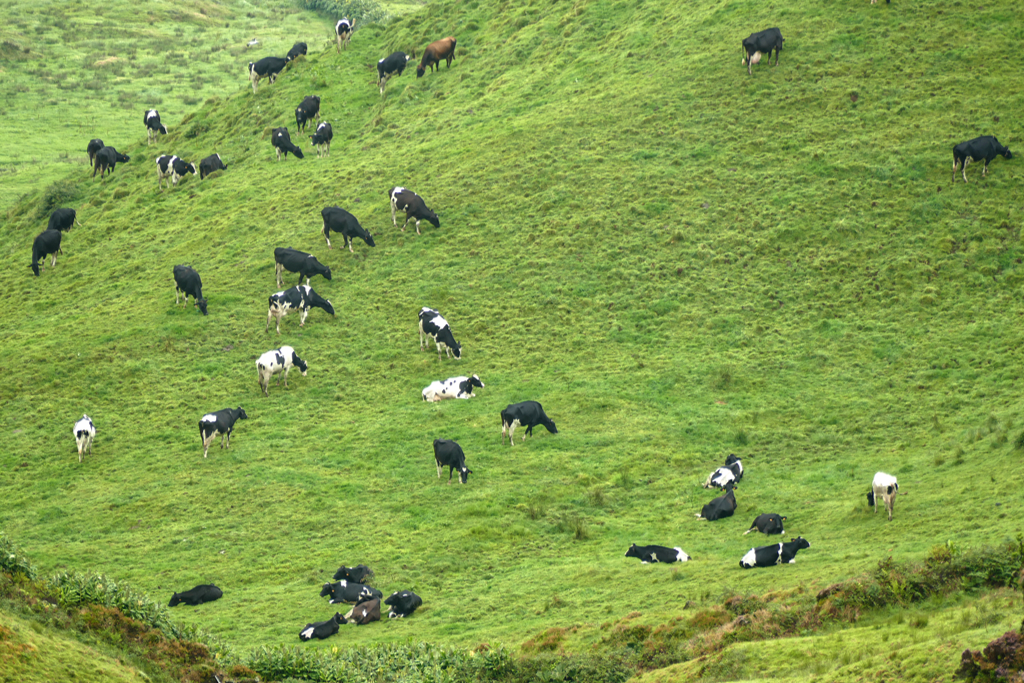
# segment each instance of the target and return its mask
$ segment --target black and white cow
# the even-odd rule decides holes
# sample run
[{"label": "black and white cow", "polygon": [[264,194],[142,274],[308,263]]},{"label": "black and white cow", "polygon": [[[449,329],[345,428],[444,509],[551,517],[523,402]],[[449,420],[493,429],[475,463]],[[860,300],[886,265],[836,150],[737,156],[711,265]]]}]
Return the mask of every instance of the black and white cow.
[{"label": "black and white cow", "polygon": [[286,66],[289,60],[287,58],[271,57],[266,57],[254,63],[250,62],[248,65],[249,78],[255,95],[256,94],[259,80],[266,77],[272,85],[280,73]]},{"label": "black and white cow", "polygon": [[739,564],[742,568],[767,567],[788,563],[795,563],[795,556],[800,549],[811,548],[808,541],[799,536],[793,540],[768,546],[753,548],[744,555]]},{"label": "black and white cow", "polygon": [[105,146],[96,152],[94,160],[94,171],[92,177],[95,177],[98,170],[102,178],[108,170],[112,173],[115,169],[117,163],[125,163],[130,161],[130,157],[117,152],[116,149],[110,146]]},{"label": "black and white cow", "polygon": [[75,209],[69,208],[58,208],[53,211],[48,222],[47,230],[70,231],[73,225],[84,226],[78,221]]},{"label": "black and white cow", "polygon": [[160,133],[167,135],[168,133],[166,126],[161,123],[159,114],[157,110],[147,110],[144,115],[144,121],[147,131],[147,144],[150,146]]},{"label": "black and white cow", "polygon": [[347,18],[341,18],[336,24],[335,28],[337,39],[337,52],[340,54],[342,43],[347,50],[347,47],[354,29],[354,25],[355,21]]},{"label": "black and white cow", "polygon": [[779,56],[785,40],[778,28],[770,28],[750,35],[742,41],[742,48],[744,56],[740,64],[748,66],[748,75],[752,75],[751,66],[760,62],[763,55],[767,54],[769,64],[771,59],[771,52],[775,49],[776,67],[779,62]]},{"label": "black and white cow", "polygon": [[235,422],[240,419],[249,419],[243,408],[239,407],[235,409],[226,409],[204,415],[199,422],[200,433],[204,449],[204,458],[206,458],[209,446],[217,435],[222,435],[221,449],[229,448],[230,438]]},{"label": "black and white cow", "polygon": [[286,55],[286,60],[291,61],[297,59],[298,57],[307,55],[307,44],[304,42],[296,42]]},{"label": "black and white cow", "polygon": [[283,151],[286,159],[289,152],[290,152],[300,159],[305,158],[300,148],[293,144],[290,139],[290,136],[286,127],[279,127],[272,130],[272,144],[276,151],[277,155],[277,159],[279,162]]},{"label": "black and white cow", "polygon": [[332,125],[328,122],[324,121],[317,125],[316,131],[311,137],[311,141],[317,150],[318,158],[330,155],[330,144],[333,137]]},{"label": "black and white cow", "polygon": [[62,232],[58,230],[47,229],[40,233],[34,240],[32,250],[32,262],[31,267],[35,275],[39,277],[40,271],[39,260],[44,259],[43,268],[45,268],[45,257],[52,254],[51,267],[55,267],[58,253],[63,254],[61,247]]},{"label": "black and white cow", "polygon": [[223,594],[221,590],[216,586],[212,584],[207,584],[203,585],[199,585],[190,590],[180,593],[174,592],[168,606],[173,607],[183,603],[190,606],[197,606],[204,603],[214,601],[221,598]]},{"label": "black and white cow", "polygon": [[214,154],[201,160],[199,167],[199,172],[201,181],[214,172],[220,170],[225,170],[228,168],[226,164],[224,164],[219,154]]},{"label": "black and white cow", "polygon": [[329,236],[331,231],[338,232],[342,234],[346,246],[354,253],[352,242],[355,237],[361,238],[370,247],[375,247],[374,239],[370,233],[362,228],[355,216],[337,206],[324,208],[321,212],[323,220],[323,227],[322,232],[327,242],[328,248],[332,248]]},{"label": "black and white cow", "polygon": [[526,401],[515,404],[511,404],[501,411],[502,431],[502,444],[507,430],[510,446],[514,446],[514,430],[518,425],[526,428],[521,442],[524,442],[528,435],[532,436],[533,426],[542,425],[552,434],[558,433],[555,423],[546,415],[540,403],[536,401]]},{"label": "black and white cow", "polygon": [[395,592],[390,596],[383,603],[389,606],[389,619],[394,618],[403,618],[411,615],[416,609],[422,605],[422,599],[417,595],[410,591],[404,590]]},{"label": "black and white cow", "polygon": [[294,273],[299,273],[300,277],[297,284],[301,284],[302,277],[306,278],[308,285],[313,275],[321,275],[327,280],[331,280],[332,276],[330,268],[322,264],[313,255],[290,248],[279,248],[275,249],[274,253],[276,264],[277,284],[280,288],[283,284],[282,274],[284,270]]},{"label": "black and white cow", "polygon": [[91,139],[87,146],[87,153],[89,157],[90,167],[93,166],[96,153],[105,146],[101,139]]},{"label": "black and white cow", "polygon": [[444,381],[435,381],[422,390],[422,397],[424,401],[433,402],[454,398],[461,399],[468,399],[475,396],[473,392],[474,387],[485,388],[477,374],[470,377],[463,376],[450,378]]},{"label": "black and white cow", "polygon": [[411,59],[410,55],[400,51],[397,51],[382,59],[377,63],[378,77],[378,84],[382,97],[387,81],[394,76],[400,76],[404,70],[408,61]]},{"label": "black and white cow", "polygon": [[354,567],[341,566],[335,573],[333,577],[334,581],[345,580],[350,582],[368,585],[368,579],[374,576],[374,572],[366,565],[360,564]]},{"label": "black and white cow", "polygon": [[[287,375],[292,366],[298,367],[302,375],[307,376],[308,364],[297,356],[293,348],[289,346],[283,346],[278,349],[266,352],[260,356],[256,363],[258,371],[258,380],[261,388],[267,397],[269,397],[269,383],[274,374],[281,373],[284,379],[284,385],[287,389]],[[278,385],[280,386],[282,378],[278,377]]]},{"label": "black and white cow", "polygon": [[954,158],[952,180],[955,184],[955,174],[961,164],[964,183],[968,182],[966,176],[966,168],[971,162],[984,160],[983,177],[987,174],[988,164],[997,156],[1002,156],[1007,160],[1012,159],[1012,154],[1008,147],[1002,146],[994,136],[982,136],[954,146]]},{"label": "black and white cow", "polygon": [[781,535],[785,534],[783,523],[788,517],[773,513],[764,513],[755,518],[749,529],[743,533],[748,534],[755,530],[761,533],[768,535],[776,534]]},{"label": "black and white cow", "polygon": [[625,557],[634,557],[641,560],[642,564],[655,563],[665,563],[684,562],[688,561],[692,558],[679,547],[672,548],[658,545],[639,546],[632,544],[625,554]]},{"label": "black and white cow", "polygon": [[96,434],[96,430],[92,421],[86,414],[81,419],[76,422],[73,428],[73,433],[75,437],[78,450],[79,462],[82,463],[83,453],[86,450],[91,456],[91,447]]},{"label": "black and white cow", "polygon": [[280,335],[280,322],[290,309],[295,309],[301,311],[300,327],[303,327],[311,307],[321,308],[333,317],[335,311],[330,301],[322,298],[309,285],[298,285],[287,290],[275,293],[269,297],[269,306],[267,324],[264,332],[269,331],[269,322],[276,317],[277,321],[276,331]]},{"label": "black and white cow", "polygon": [[321,640],[325,639],[332,635],[336,634],[339,630],[339,626],[348,622],[340,613],[336,613],[331,619],[324,621],[311,623],[307,623],[305,627],[299,634],[300,640],[304,641],[308,641],[314,638]]},{"label": "black and white cow", "polygon": [[197,171],[194,163],[186,162],[175,155],[162,155],[156,159],[156,163],[158,178],[158,189],[162,189],[162,183],[167,178],[167,188],[170,189],[172,185],[176,186],[179,180],[189,174],[195,175]]},{"label": "black and white cow", "polygon": [[440,223],[436,213],[429,209],[422,198],[414,192],[402,187],[395,187],[390,190],[389,195],[392,211],[393,223],[397,228],[396,211],[400,210],[406,212],[406,219],[401,229],[403,233],[410,219],[415,219],[417,235],[421,234],[419,227],[421,220],[425,220],[436,227],[440,227]]},{"label": "black and white cow", "polygon": [[457,359],[461,360],[461,344],[455,341],[450,327],[447,321],[434,309],[423,307],[419,314],[419,326],[421,346],[421,350],[429,350],[428,337],[434,340],[440,361],[442,348],[449,358],[453,356]]},{"label": "black and white cow", "polygon": [[330,597],[329,604],[347,603],[354,604],[363,599],[382,599],[383,595],[381,591],[366,585],[348,581],[343,579],[335,584],[325,583],[320,593],[320,597]]},{"label": "black and white cow", "polygon": [[734,513],[737,505],[734,493],[734,484],[731,482],[725,485],[726,493],[714,499],[702,507],[702,511],[696,515],[697,518],[708,521],[714,521],[732,516]]},{"label": "black and white cow", "polygon": [[724,466],[718,468],[708,476],[703,485],[704,488],[724,488],[726,484],[730,482],[737,483],[743,478],[743,466],[741,460],[734,454],[730,454],[727,458]]},{"label": "black and white cow", "polygon": [[895,497],[899,491],[899,485],[896,477],[882,472],[877,472],[874,476],[872,483],[872,489],[868,496],[869,504],[874,507],[874,512],[877,513],[877,504],[880,498],[882,500],[886,509],[888,516],[888,521],[892,521],[893,515],[893,509]]},{"label": "black and white cow", "polygon": [[460,472],[460,483],[466,484],[468,480],[468,475],[473,472],[465,466],[465,455],[460,445],[453,440],[441,439],[434,439],[433,446],[438,476],[440,480],[443,466],[449,466],[449,479],[447,483],[451,484],[452,473],[456,470]]},{"label": "black and white cow", "polygon": [[184,293],[183,306],[187,308],[187,301],[189,296],[193,297],[195,307],[199,309],[204,316],[208,314],[207,309],[207,299],[202,296],[202,282],[200,276],[191,266],[183,265],[177,265],[172,268],[176,287],[176,306],[179,302],[179,296]]},{"label": "black and white cow", "polygon": [[297,126],[297,132],[303,132],[307,122],[311,120],[320,121],[320,96],[306,96],[295,111],[295,115]]}]

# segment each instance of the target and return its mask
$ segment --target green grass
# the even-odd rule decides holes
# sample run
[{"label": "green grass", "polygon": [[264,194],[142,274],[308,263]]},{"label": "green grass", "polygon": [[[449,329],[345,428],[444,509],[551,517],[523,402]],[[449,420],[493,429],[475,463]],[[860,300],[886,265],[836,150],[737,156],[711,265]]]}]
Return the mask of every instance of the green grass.
[{"label": "green grass", "polygon": [[[1014,65],[1021,8],[1005,0],[977,8],[945,3],[773,8],[754,1],[693,5],[602,0],[525,4],[436,2],[413,17],[361,30],[345,54],[318,50],[254,96],[241,79],[185,116],[158,145],[147,148],[138,129],[122,150],[134,157],[107,179],[87,179],[81,161],[70,165],[84,227],[67,234],[58,266],[33,279],[27,269],[32,238],[44,225],[41,184],[7,214],[0,236],[7,263],[0,286],[14,295],[0,318],[0,418],[7,439],[0,460],[0,525],[43,567],[104,571],[159,597],[207,581],[224,588],[224,600],[177,613],[241,647],[292,642],[302,625],[334,613],[316,593],[339,564],[369,563],[382,590],[412,589],[425,603],[414,618],[351,631],[323,646],[420,640],[466,645],[520,642],[552,626],[602,623],[640,609],[651,624],[666,622],[689,600],[706,607],[730,595],[797,587],[811,591],[871,569],[885,556],[911,560],[949,539],[962,546],[1000,542],[1021,531],[1021,331],[1021,162],[996,159],[986,180],[950,186],[951,146],[984,133],[1012,146],[1021,97]],[[312,283],[339,311],[336,320],[313,311],[304,330],[290,314],[280,336],[260,330],[274,285],[272,250],[279,245],[310,251],[334,269],[334,281]],[[299,134],[307,159],[274,162],[268,130],[291,123],[301,97],[315,92],[335,130],[332,156],[319,161]],[[787,530],[812,541],[793,566],[742,572],[737,561],[758,539],[741,533],[765,510],[788,515]],[[411,68],[378,96],[373,65],[392,50],[412,51],[445,34],[459,38],[455,65],[417,80]],[[747,466],[735,518],[709,525],[692,517],[712,495],[698,485],[732,451]],[[194,160],[218,151],[230,168],[218,178],[157,193],[151,158],[169,151]],[[498,413],[508,402],[538,399],[559,426],[510,449],[499,445]],[[311,364],[309,375],[262,399],[252,365],[260,353],[286,342]],[[319,233],[320,208],[345,206],[375,235],[378,247],[327,251]],[[416,313],[423,304],[441,309],[465,348],[459,364],[417,350]],[[443,221],[418,236],[391,227],[386,192],[399,183],[420,193]],[[241,404],[251,417],[237,425],[231,448],[202,460],[196,425],[203,412]],[[744,35],[777,24],[788,38],[779,68],[759,65],[751,78],[735,59]],[[459,440],[474,472],[467,487],[438,483],[429,444],[437,436]],[[202,274],[211,315],[173,308],[171,267],[188,261]],[[488,385],[473,400],[426,406],[418,392],[432,380],[474,372]],[[682,546],[696,560],[677,569],[641,566],[621,556],[632,542]],[[902,491],[892,523],[866,509],[864,495],[877,469],[899,476]],[[69,428],[84,411],[97,422],[96,454],[79,466]],[[927,670],[937,677],[955,669],[956,652]]]}]

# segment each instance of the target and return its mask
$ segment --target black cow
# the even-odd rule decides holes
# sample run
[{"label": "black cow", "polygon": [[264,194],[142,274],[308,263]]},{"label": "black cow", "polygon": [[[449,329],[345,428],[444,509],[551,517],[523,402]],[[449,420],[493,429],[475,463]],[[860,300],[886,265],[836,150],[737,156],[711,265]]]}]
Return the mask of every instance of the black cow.
[{"label": "black cow", "polygon": [[62,231],[58,230],[47,229],[38,235],[33,242],[31,267],[35,275],[39,277],[40,271],[39,260],[44,259],[43,269],[45,266],[45,260],[46,256],[52,254],[51,267],[55,267],[58,252],[63,255],[61,248]]},{"label": "black cow", "polygon": [[167,127],[161,123],[158,111],[154,110],[147,110],[144,115],[144,121],[147,131],[147,144],[151,145],[153,141],[157,138],[158,134],[168,135]]},{"label": "black cow", "polygon": [[331,619],[321,622],[307,623],[306,627],[299,634],[300,640],[304,641],[308,641],[313,638],[321,640],[335,634],[339,631],[339,626],[348,622],[340,613],[336,613]]},{"label": "black cow", "polygon": [[755,518],[749,529],[743,533],[745,535],[755,530],[761,533],[768,535],[776,534],[781,535],[785,534],[783,523],[787,518],[776,513],[764,513]]},{"label": "black cow", "polygon": [[249,419],[243,408],[239,407],[235,409],[226,409],[204,415],[199,422],[200,433],[204,449],[204,458],[206,458],[209,446],[217,435],[222,435],[221,449],[229,448],[233,424],[239,419]]},{"label": "black cow", "polygon": [[93,139],[89,142],[86,150],[89,157],[90,167],[93,165],[96,153],[105,146],[101,139]]},{"label": "black cow", "polygon": [[707,504],[703,506],[701,513],[697,514],[696,517],[707,521],[715,521],[723,518],[732,516],[737,506],[734,493],[734,484],[731,482],[725,485],[726,493],[714,499]]},{"label": "black cow", "polygon": [[419,314],[419,326],[421,346],[421,350],[429,350],[429,342],[425,341],[428,337],[434,339],[440,361],[442,348],[449,358],[453,356],[461,361],[461,344],[455,341],[450,327],[447,321],[434,309],[423,307]]},{"label": "black cow", "polygon": [[74,224],[83,227],[77,218],[76,210],[71,208],[58,208],[53,211],[49,219],[47,230],[69,231]]},{"label": "black cow", "polygon": [[216,586],[212,584],[206,584],[204,585],[199,585],[188,591],[180,593],[175,592],[172,597],[169,603],[169,607],[173,607],[183,603],[192,606],[197,606],[206,602],[211,602],[221,598],[223,594],[221,590]]},{"label": "black cow", "polygon": [[625,554],[625,557],[635,557],[641,560],[643,564],[654,563],[665,563],[684,562],[688,561],[692,558],[679,547],[671,548],[657,545],[639,546],[632,544]]},{"label": "black cow", "polygon": [[374,576],[374,572],[366,565],[360,564],[354,567],[348,567],[342,566],[334,573],[333,580],[344,580],[355,583],[368,584],[367,579]]},{"label": "black cow", "polygon": [[961,143],[955,146],[953,151],[954,157],[952,180],[955,184],[955,172],[962,163],[962,172],[965,183],[968,182],[966,176],[966,168],[970,162],[984,160],[983,177],[987,174],[988,164],[997,156],[1002,156],[1007,160],[1012,159],[1012,154],[1009,148],[1002,146],[994,136],[983,136]]},{"label": "black cow", "polygon": [[277,283],[279,287],[283,286],[282,275],[284,270],[301,275],[297,284],[301,284],[302,277],[306,278],[308,286],[311,276],[320,274],[327,280],[331,280],[332,276],[330,268],[322,264],[313,255],[290,248],[279,248],[275,249],[274,253],[276,264],[276,271]]},{"label": "black cow", "polygon": [[449,467],[449,479],[447,483],[451,483],[452,474],[455,469],[460,472],[460,483],[466,484],[468,480],[468,475],[473,472],[465,466],[465,455],[459,444],[455,441],[444,439],[435,439],[433,445],[438,477],[441,478],[442,469],[445,465]]},{"label": "black cow", "polygon": [[525,401],[520,403],[508,405],[501,413],[502,429],[502,444],[507,430],[510,445],[514,446],[514,429],[518,426],[526,427],[522,441],[525,441],[526,436],[532,435],[533,426],[544,425],[550,433],[554,434],[558,433],[555,423],[546,415],[540,403],[536,401]]},{"label": "black cow", "polygon": [[344,43],[346,50],[354,29],[354,20],[351,21],[347,18],[342,18],[337,22],[335,27],[337,39],[337,52],[340,54],[342,44]]},{"label": "black cow", "polygon": [[187,301],[189,296],[193,297],[195,307],[199,308],[203,315],[207,315],[207,299],[202,296],[202,282],[200,276],[191,266],[183,265],[177,265],[173,267],[173,275],[176,286],[176,306],[179,302],[179,298],[180,294],[184,294],[183,306],[187,308]]},{"label": "black cow", "polygon": [[256,93],[259,80],[266,77],[272,85],[281,71],[285,68],[289,61],[287,58],[271,57],[266,57],[254,63],[250,62],[248,66],[248,70],[250,81],[255,95]]},{"label": "black cow", "polygon": [[748,75],[752,75],[751,66],[758,63],[763,55],[767,54],[769,64],[771,60],[771,51],[775,49],[776,67],[779,62],[779,56],[785,40],[778,28],[771,28],[750,35],[742,41],[742,48],[744,56],[740,63],[748,66]]},{"label": "black cow", "polygon": [[799,536],[788,542],[782,542],[773,545],[753,548],[740,559],[741,568],[766,567],[787,563],[795,563],[795,556],[800,549],[811,548],[808,541]]},{"label": "black cow", "polygon": [[187,162],[175,155],[162,155],[156,159],[157,172],[158,176],[158,189],[162,189],[163,179],[167,179],[167,186],[170,190],[172,183],[175,187],[179,180],[189,174],[195,175],[197,171],[194,163]]},{"label": "black cow", "polygon": [[311,308],[316,307],[324,310],[331,315],[336,315],[330,301],[322,298],[308,285],[299,285],[285,291],[277,292],[269,297],[269,307],[267,323],[265,331],[269,330],[269,324],[272,318],[277,317],[277,333],[280,334],[280,320],[293,308],[301,311],[300,327],[302,327]]},{"label": "black cow", "polygon": [[382,97],[387,81],[393,76],[400,76],[411,56],[403,52],[399,51],[393,53],[387,57],[380,60],[377,65],[378,75],[378,84]]},{"label": "black cow", "polygon": [[352,242],[355,237],[361,238],[370,247],[375,247],[375,242],[369,232],[362,228],[355,216],[345,210],[338,207],[326,207],[321,212],[323,220],[323,227],[322,232],[327,242],[328,248],[332,248],[329,236],[331,231],[338,232],[342,234],[346,246],[354,253]]},{"label": "black cow", "polygon": [[421,62],[416,71],[417,78],[421,77],[425,74],[428,67],[433,71],[436,64],[438,72],[441,60],[446,60],[446,65],[450,68],[454,55],[457,42],[456,38],[450,36],[430,43],[425,49],[421,59]]},{"label": "black cow", "polygon": [[388,618],[403,618],[411,615],[416,609],[422,605],[422,599],[417,595],[410,591],[397,591],[384,600],[384,604],[390,606]]},{"label": "black cow", "polygon": [[382,592],[370,586],[344,580],[333,584],[325,582],[319,596],[330,598],[329,604],[346,603],[354,604],[363,599],[381,599],[383,596]]},{"label": "black cow", "polygon": [[380,620],[380,610],[381,600],[378,596],[374,598],[361,598],[347,616],[351,623],[358,625],[365,625]]},{"label": "black cow", "polygon": [[105,146],[96,152],[94,160],[94,171],[92,177],[95,177],[97,171],[99,171],[102,178],[108,170],[112,173],[115,169],[117,163],[125,163],[130,161],[130,157],[117,152],[116,149],[110,146]]},{"label": "black cow", "polygon": [[215,171],[222,170],[226,170],[227,166],[223,162],[219,154],[215,154],[202,159],[199,165],[199,172],[201,181]]},{"label": "black cow", "polygon": [[291,61],[297,59],[298,57],[307,55],[307,44],[304,42],[296,42],[286,55],[286,60]]},{"label": "black cow", "polygon": [[393,223],[397,228],[396,215],[396,210],[406,211],[406,220],[401,229],[403,233],[410,219],[416,219],[416,233],[421,235],[419,227],[421,220],[426,220],[436,227],[440,227],[439,219],[435,213],[427,207],[423,199],[414,192],[402,187],[395,187],[390,190],[389,194],[392,210]]},{"label": "black cow", "polygon": [[320,117],[319,111],[320,107],[320,96],[306,96],[296,109],[295,114],[298,132],[304,131],[307,122],[314,119],[319,121]]},{"label": "black cow", "polygon": [[316,147],[318,157],[329,156],[330,150],[330,144],[333,137],[332,125],[328,122],[324,121],[318,124],[315,134],[311,136],[311,143]]},{"label": "black cow", "polygon": [[303,151],[291,142],[289,133],[286,127],[274,128],[272,134],[272,144],[277,153],[277,160],[280,161],[283,150],[285,157],[290,152],[300,159],[304,158]]}]

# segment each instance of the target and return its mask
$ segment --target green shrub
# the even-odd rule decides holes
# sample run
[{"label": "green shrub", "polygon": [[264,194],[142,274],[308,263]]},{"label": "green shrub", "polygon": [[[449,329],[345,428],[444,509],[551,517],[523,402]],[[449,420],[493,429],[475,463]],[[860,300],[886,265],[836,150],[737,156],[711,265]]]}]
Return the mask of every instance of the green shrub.
[{"label": "green shrub", "polygon": [[13,575],[20,574],[31,580],[35,578],[36,574],[36,569],[22,552],[16,547],[12,541],[5,536],[0,535],[0,571]]},{"label": "green shrub", "polygon": [[393,17],[382,5],[375,0],[297,0],[299,7],[316,12],[335,21],[343,17],[355,20],[356,30],[362,25],[374,23],[386,23]]},{"label": "green shrub", "polygon": [[40,218],[48,218],[54,209],[66,206],[77,200],[81,193],[78,184],[70,181],[58,181],[48,186],[43,194],[40,207]]}]

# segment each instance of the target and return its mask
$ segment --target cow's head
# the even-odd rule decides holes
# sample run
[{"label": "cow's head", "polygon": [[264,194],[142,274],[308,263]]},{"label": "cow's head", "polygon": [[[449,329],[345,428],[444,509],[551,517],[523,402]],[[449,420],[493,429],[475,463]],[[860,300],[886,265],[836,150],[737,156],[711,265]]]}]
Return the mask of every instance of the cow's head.
[{"label": "cow's head", "polygon": [[332,595],[334,590],[333,586],[329,583],[325,583],[322,588],[320,593],[320,597],[324,597]]},{"label": "cow's head", "polygon": [[462,345],[457,342],[455,342],[453,346],[450,347],[453,355],[455,358],[461,360],[461,353]]},{"label": "cow's head", "polygon": [[194,305],[201,311],[204,316],[208,315],[207,306],[207,298],[200,298],[196,299]]},{"label": "cow's head", "polygon": [[810,543],[806,540],[798,536],[794,541],[798,549],[806,549],[811,547]]},{"label": "cow's head", "polygon": [[181,603],[182,601],[180,594],[175,592],[172,597],[169,603],[168,607],[173,607]]},{"label": "cow's head", "polygon": [[467,484],[469,474],[472,474],[472,470],[469,469],[464,466],[459,472],[460,480],[462,484]]},{"label": "cow's head", "polygon": [[248,416],[244,410],[240,407],[238,408],[239,414],[238,419],[248,419]]},{"label": "cow's head", "polygon": [[371,234],[367,231],[366,234],[365,241],[367,245],[371,247],[375,247],[376,246],[373,238]]},{"label": "cow's head", "polygon": [[1012,154],[1009,148],[1007,146],[1004,151],[1003,155],[1005,159],[1012,159]]},{"label": "cow's head", "polygon": [[477,375],[474,374],[470,379],[470,386],[474,386],[482,388],[485,386]]},{"label": "cow's head", "polygon": [[186,172],[194,175],[197,174],[197,170],[195,164],[193,163],[189,163],[186,168]]},{"label": "cow's head", "polygon": [[417,78],[423,77],[425,73],[425,69],[423,65],[419,65],[416,70]]},{"label": "cow's head", "polygon": [[640,558],[641,554],[638,548],[634,542],[630,547],[625,553],[625,557],[635,557]]},{"label": "cow's head", "polygon": [[306,376],[308,368],[308,364],[300,358],[293,351],[293,357],[292,361],[294,365],[300,369],[302,375]]},{"label": "cow's head", "polygon": [[431,210],[426,218],[427,221],[435,227],[438,228],[440,227],[440,222],[438,216]]}]

